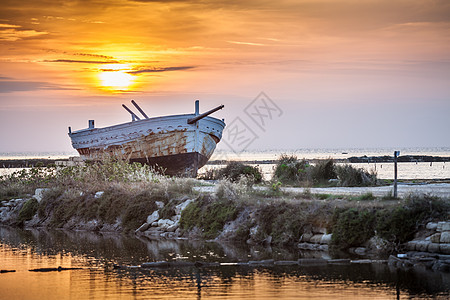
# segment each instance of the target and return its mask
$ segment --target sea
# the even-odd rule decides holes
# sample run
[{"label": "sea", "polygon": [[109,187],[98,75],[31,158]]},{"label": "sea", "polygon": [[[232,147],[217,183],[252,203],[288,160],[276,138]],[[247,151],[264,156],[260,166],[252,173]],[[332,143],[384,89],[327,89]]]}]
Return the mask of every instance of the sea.
[{"label": "sea", "polygon": [[[417,155],[445,157],[450,157],[450,147],[418,147],[400,148],[315,148],[293,149],[254,150],[239,152],[235,152],[217,149],[209,161],[244,161],[261,169],[265,180],[270,180],[273,175],[275,164],[266,162],[278,159],[283,154],[290,155],[294,155],[298,158],[308,160],[334,158],[332,159],[346,159],[351,157],[374,156],[393,156],[394,151],[400,151],[400,156],[407,155]],[[398,179],[411,180],[416,180],[423,179],[427,180],[440,179],[450,179],[450,163],[442,162],[427,163],[425,162],[407,162],[398,164]],[[0,153],[0,159],[19,159],[36,158],[59,159],[66,159],[72,156],[77,156],[76,152],[12,152],[8,153]],[[370,172],[375,172],[380,179],[393,179],[394,175],[394,163],[370,163],[357,163],[351,164],[355,167],[362,168]],[[210,169],[216,169],[226,166],[223,164],[208,164],[199,170],[200,175]],[[17,170],[0,169],[0,175],[4,175]]]}]

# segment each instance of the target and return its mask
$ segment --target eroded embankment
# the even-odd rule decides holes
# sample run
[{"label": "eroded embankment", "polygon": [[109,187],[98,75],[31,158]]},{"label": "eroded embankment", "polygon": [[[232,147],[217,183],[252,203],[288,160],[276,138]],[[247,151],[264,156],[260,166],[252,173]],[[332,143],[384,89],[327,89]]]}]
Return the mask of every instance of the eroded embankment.
[{"label": "eroded embankment", "polygon": [[423,195],[411,195],[404,199],[387,201],[380,199],[363,200],[336,198],[323,200],[310,194],[290,194],[279,192],[254,190],[242,185],[222,181],[215,194],[203,194],[193,191],[193,180],[176,180],[163,183],[159,182],[143,184],[113,184],[101,191],[64,188],[37,189],[34,196],[2,201],[0,217],[1,223],[9,225],[35,227],[62,228],[72,230],[112,231],[142,235],[152,238],[186,238],[213,239],[252,244],[275,245],[294,245],[301,249],[318,250],[350,250],[361,254],[398,252],[407,250],[428,251],[433,253],[450,254],[450,223],[442,221],[449,220],[450,200]]}]

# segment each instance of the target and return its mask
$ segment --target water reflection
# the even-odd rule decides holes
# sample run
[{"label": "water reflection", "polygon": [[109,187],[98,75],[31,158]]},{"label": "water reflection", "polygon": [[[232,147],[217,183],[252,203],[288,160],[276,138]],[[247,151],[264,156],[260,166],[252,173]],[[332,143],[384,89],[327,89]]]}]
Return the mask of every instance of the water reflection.
[{"label": "water reflection", "polygon": [[[145,269],[132,267],[144,262],[165,260],[212,261],[231,262],[273,258],[277,260],[295,260],[307,254],[294,249],[256,248],[245,245],[224,245],[194,241],[158,240],[120,236],[115,234],[99,234],[83,232],[50,231],[38,230],[23,230],[0,227],[0,269],[16,269],[15,273],[0,274],[0,282],[1,298],[24,298],[28,299],[57,298],[134,298],[139,299],[160,298],[237,298],[318,298],[341,297],[358,299],[365,298],[399,298],[439,296],[443,298],[448,295],[450,288],[450,278],[449,274],[420,269],[408,272],[394,270],[383,264],[361,265],[329,265],[305,267],[293,266],[275,266],[254,268],[249,266],[189,267],[163,269]],[[58,266],[84,268],[79,270],[43,273],[32,273],[28,269]],[[122,269],[112,269],[113,264],[127,265]],[[316,256],[324,255],[316,252]]]}]

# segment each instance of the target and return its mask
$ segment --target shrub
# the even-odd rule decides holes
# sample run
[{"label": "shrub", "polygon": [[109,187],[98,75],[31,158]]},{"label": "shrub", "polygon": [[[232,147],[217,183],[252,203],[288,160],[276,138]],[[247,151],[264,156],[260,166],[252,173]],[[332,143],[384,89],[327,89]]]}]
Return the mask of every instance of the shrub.
[{"label": "shrub", "polygon": [[284,184],[297,184],[308,179],[307,171],[310,166],[306,160],[300,160],[294,155],[291,156],[283,154],[277,161],[274,173],[274,179]]},{"label": "shrub", "polygon": [[200,198],[196,201],[189,204],[182,212],[180,222],[180,227],[185,230],[189,230],[195,227],[201,228],[204,230],[202,234],[204,238],[209,238],[207,239],[215,238],[223,228],[226,222],[233,220],[236,218],[239,211],[235,204],[232,201],[224,199],[215,200],[208,196]]},{"label": "shrub", "polygon": [[24,204],[19,212],[19,217],[18,215],[17,224],[22,225],[24,221],[27,221],[33,218],[33,216],[37,213],[39,204],[37,200],[33,198],[24,203]]},{"label": "shrub", "polygon": [[377,179],[376,173],[371,174],[361,168],[356,168],[350,165],[339,165],[335,167],[335,171],[340,182],[340,186],[369,186],[376,185]]},{"label": "shrub", "polygon": [[447,201],[427,195],[420,195],[415,194],[407,196],[404,205],[396,207],[394,210],[385,209],[377,213],[377,221],[376,230],[381,237],[395,244],[403,243],[413,238],[416,231],[422,227],[423,227],[430,221],[437,219],[448,219],[450,216],[450,203]]},{"label": "shrub", "polygon": [[258,183],[262,182],[262,175],[261,171],[258,167],[254,167],[235,161],[230,161],[225,168],[220,169],[217,173],[218,178],[227,179],[233,182],[237,182],[243,177],[250,179],[254,183]]},{"label": "shrub", "polygon": [[346,249],[350,247],[358,246],[362,245],[374,235],[375,215],[375,211],[367,209],[363,209],[349,208],[351,209],[340,210],[336,210],[333,219],[334,226],[332,228],[332,237],[331,246],[336,249]]},{"label": "shrub", "polygon": [[326,160],[320,161],[311,168],[310,172],[312,181],[316,184],[320,184],[327,183],[331,179],[335,179],[337,176],[335,170],[334,164],[334,160],[332,159],[328,159]]}]

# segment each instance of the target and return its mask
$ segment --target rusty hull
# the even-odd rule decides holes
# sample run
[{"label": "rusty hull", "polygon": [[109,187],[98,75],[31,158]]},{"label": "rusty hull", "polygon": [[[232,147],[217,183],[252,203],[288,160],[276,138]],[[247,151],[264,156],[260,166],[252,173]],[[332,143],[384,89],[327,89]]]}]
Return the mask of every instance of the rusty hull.
[{"label": "rusty hull", "polygon": [[72,140],[73,146],[84,160],[92,160],[96,161],[111,158],[143,163],[159,167],[165,170],[165,174],[172,175],[195,175],[198,169],[205,165],[211,156],[221,138],[222,132],[225,125],[223,121],[211,117],[207,117],[193,124],[188,124],[187,120],[194,115],[179,115],[141,120],[109,127],[80,130],[69,134]]}]

